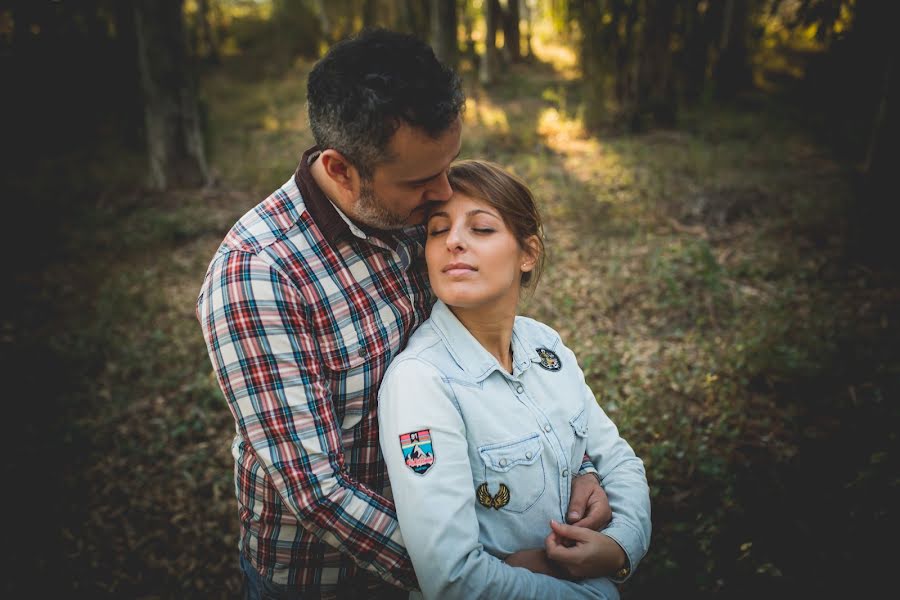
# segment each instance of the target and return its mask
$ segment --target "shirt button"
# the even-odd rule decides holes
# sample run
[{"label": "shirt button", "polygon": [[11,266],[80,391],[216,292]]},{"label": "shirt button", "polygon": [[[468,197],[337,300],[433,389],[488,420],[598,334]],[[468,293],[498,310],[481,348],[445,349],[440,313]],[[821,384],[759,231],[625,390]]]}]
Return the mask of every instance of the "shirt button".
[{"label": "shirt button", "polygon": [[499,465],[502,467],[505,467],[508,463],[507,459],[504,458],[499,461]]},{"label": "shirt button", "polygon": [[526,459],[530,460],[532,457],[533,456],[531,452],[527,452],[525,456],[526,456]]},{"label": "shirt button", "polygon": [[630,572],[628,568],[624,567],[622,568],[616,572],[615,577],[621,579],[623,579],[628,576]]},{"label": "shirt button", "polygon": [[365,348],[360,347],[358,351],[358,356],[363,358],[366,357],[367,353],[365,349]]},{"label": "shirt button", "polygon": [[551,433],[552,427],[548,424],[544,426],[544,431],[549,433],[550,431]]},{"label": "shirt button", "polygon": [[568,469],[564,469],[562,472],[562,476],[566,477],[567,475],[568,477]]},{"label": "shirt button", "polygon": [[520,394],[524,391],[524,388],[520,385],[516,387],[516,392]]}]

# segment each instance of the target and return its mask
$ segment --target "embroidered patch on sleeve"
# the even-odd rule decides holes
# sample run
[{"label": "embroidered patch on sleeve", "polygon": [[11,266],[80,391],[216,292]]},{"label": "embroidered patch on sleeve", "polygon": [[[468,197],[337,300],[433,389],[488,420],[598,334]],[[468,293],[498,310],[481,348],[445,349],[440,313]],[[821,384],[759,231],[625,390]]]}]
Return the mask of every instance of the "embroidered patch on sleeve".
[{"label": "embroidered patch on sleeve", "polygon": [[561,368],[561,361],[556,353],[546,348],[537,348],[536,350],[540,358],[540,366],[547,370],[554,371],[559,371]]},{"label": "embroidered patch on sleeve", "polygon": [[425,429],[400,435],[400,443],[404,460],[407,466],[417,474],[423,474],[434,464],[435,458],[430,433],[430,429]]}]

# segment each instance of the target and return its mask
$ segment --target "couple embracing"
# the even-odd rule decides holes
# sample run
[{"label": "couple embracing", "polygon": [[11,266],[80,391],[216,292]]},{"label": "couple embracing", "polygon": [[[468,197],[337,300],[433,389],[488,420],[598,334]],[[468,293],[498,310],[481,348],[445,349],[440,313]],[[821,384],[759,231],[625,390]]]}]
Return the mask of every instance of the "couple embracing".
[{"label": "couple embracing", "polygon": [[618,598],[617,585],[629,577],[649,547],[650,505],[644,466],[596,402],[573,355],[551,327],[515,314],[519,299],[537,284],[545,255],[540,217],[527,184],[498,166],[484,161],[459,161],[464,98],[457,75],[439,63],[428,46],[411,36],[375,29],[333,46],[308,75],[308,114],[317,145],[304,153],[294,176],[234,225],[213,257],[198,299],[197,312],[213,366],[237,427],[232,447],[240,528],[239,556],[245,598]]}]

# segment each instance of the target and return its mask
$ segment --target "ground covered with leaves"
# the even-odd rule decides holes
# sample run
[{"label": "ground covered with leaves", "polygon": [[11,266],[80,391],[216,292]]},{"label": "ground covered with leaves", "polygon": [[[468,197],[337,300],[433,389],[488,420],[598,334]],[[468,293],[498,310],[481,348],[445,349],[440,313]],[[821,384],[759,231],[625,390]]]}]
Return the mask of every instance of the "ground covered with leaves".
[{"label": "ground covered with leaves", "polygon": [[[608,133],[588,134],[581,128],[574,58],[565,48],[545,46],[540,61],[509,70],[497,86],[483,90],[468,75],[463,157],[482,157],[504,164],[532,184],[546,219],[548,266],[542,282],[522,312],[552,324],[575,351],[599,401],[645,461],[652,492],[654,530],[650,552],[622,594],[627,599],[673,597],[862,597],[888,571],[890,554],[874,550],[896,526],[898,499],[898,392],[900,388],[900,281],[896,273],[854,260],[847,251],[847,211],[853,200],[853,169],[834,160],[789,110],[761,97],[684,113],[677,129],[623,136],[611,122]],[[127,598],[233,597],[237,592],[237,520],[229,447],[235,428],[210,368],[193,307],[208,261],[232,222],[290,176],[301,152],[312,143],[304,115],[306,62],[275,73],[259,71],[235,59],[205,76],[214,187],[149,196],[135,191],[125,157],[94,155],[93,180],[106,186],[75,185],[86,173],[51,164],[56,177],[35,194],[62,219],[58,227],[20,231],[21,239],[50,238],[13,267],[17,294],[5,300],[2,353],[14,380],[10,426],[13,444],[3,473],[14,491],[6,515],[12,526],[13,572],[69,595]],[[115,183],[103,165],[119,164]]]}]

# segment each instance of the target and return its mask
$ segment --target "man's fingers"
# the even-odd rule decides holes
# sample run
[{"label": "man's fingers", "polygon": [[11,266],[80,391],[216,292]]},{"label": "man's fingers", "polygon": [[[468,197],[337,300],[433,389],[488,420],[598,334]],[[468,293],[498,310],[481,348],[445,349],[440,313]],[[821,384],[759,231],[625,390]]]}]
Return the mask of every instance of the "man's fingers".
[{"label": "man's fingers", "polygon": [[605,491],[598,486],[588,500],[586,512],[581,519],[571,524],[579,527],[583,527],[597,531],[607,526],[611,520],[612,514]]},{"label": "man's fingers", "polygon": [[578,521],[587,514],[588,506],[588,500],[592,491],[598,486],[589,486],[580,481],[581,477],[576,477],[573,482],[571,495],[567,515],[567,521],[571,523]]}]

